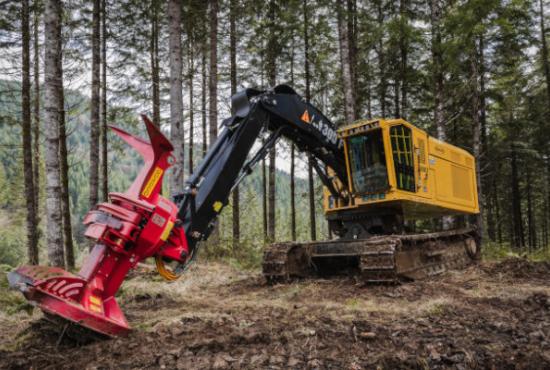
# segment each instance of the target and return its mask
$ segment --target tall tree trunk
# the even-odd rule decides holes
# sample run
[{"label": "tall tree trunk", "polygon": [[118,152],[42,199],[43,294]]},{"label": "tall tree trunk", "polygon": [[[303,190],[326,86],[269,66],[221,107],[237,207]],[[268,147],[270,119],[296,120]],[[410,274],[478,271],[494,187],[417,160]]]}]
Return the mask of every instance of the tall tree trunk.
[{"label": "tall tree trunk", "polygon": [[433,89],[434,103],[434,122],[437,132],[437,138],[445,142],[446,138],[445,124],[443,114],[444,95],[443,74],[442,43],[442,39],[440,26],[441,18],[441,0],[430,0],[431,22],[431,28],[432,38],[431,42],[432,58]]},{"label": "tall tree trunk", "polygon": [[482,184],[481,167],[482,146],[481,141],[481,133],[482,131],[480,113],[480,98],[481,92],[479,66],[479,54],[475,37],[472,41],[472,50],[470,58],[471,68],[471,80],[473,81],[472,92],[472,111],[473,133],[473,154],[476,161],[476,176],[478,199],[480,213],[476,217],[476,222],[477,232],[480,238],[482,238],[484,233],[483,223],[484,207],[484,197]]},{"label": "tall tree trunk", "polygon": [[44,69],[45,73],[44,116],[46,181],[46,207],[47,229],[47,246],[49,265],[64,267],[65,262],[62,238],[62,229],[61,202],[60,198],[61,190],[59,156],[59,127],[60,115],[59,108],[61,100],[61,87],[62,81],[59,73],[58,64],[61,57],[61,26],[62,6],[60,0],[46,0],[44,14],[45,32],[45,64]]},{"label": "tall tree trunk", "polygon": [[158,127],[160,127],[160,78],[159,55],[158,47],[159,33],[159,23],[158,14],[159,0],[151,0],[151,16],[150,23],[151,21],[150,50],[152,84],[152,93],[153,123]]},{"label": "tall tree trunk", "polygon": [[102,198],[104,202],[108,200],[108,138],[107,115],[107,83],[106,79],[107,75],[107,56],[106,52],[107,28],[106,18],[107,18],[106,0],[101,0],[101,24],[102,28],[101,37],[101,65],[102,69],[101,84],[101,157],[102,187]]},{"label": "tall tree trunk", "polygon": [[544,9],[543,0],[539,0],[540,12],[540,21],[541,43],[541,53],[543,69],[546,83],[546,87],[548,99],[548,107],[550,107],[550,62],[548,58],[548,49],[546,37],[546,32],[544,18]]},{"label": "tall tree trunk", "polygon": [[[296,230],[296,215],[295,192],[295,147],[294,143],[290,142],[290,147],[291,151],[290,156],[290,220],[291,240],[295,241],[297,239]],[[294,46],[294,34],[292,34],[292,38],[290,54],[290,82],[291,86],[294,86],[294,65],[295,61]]]},{"label": "tall tree trunk", "polygon": [[203,159],[206,154],[208,142],[207,135],[207,79],[206,64],[207,66],[207,52],[206,48],[207,44],[205,41],[203,44],[201,63],[201,80],[202,84],[201,89],[201,108],[202,116],[201,114],[202,122],[202,153]]},{"label": "tall tree trunk", "polygon": [[[90,110],[91,114],[90,123],[90,159],[89,198],[89,204],[90,208],[94,207],[98,202],[99,170],[99,145],[100,123],[100,0],[93,0],[93,7],[92,32],[92,66],[91,105]],[[90,244],[91,249],[94,244]]]},{"label": "tall tree trunk", "polygon": [[[349,38],[347,26],[348,24],[347,17],[352,16],[346,12],[345,0],[339,0],[338,7],[338,33],[339,39],[340,57],[342,76],[342,80],[345,114],[346,122],[351,124],[355,119],[355,103],[354,84],[352,78],[352,70],[350,58],[350,51]],[[306,22],[304,18],[304,27]]]},{"label": "tall tree trunk", "polygon": [[310,231],[310,239],[315,242],[316,238],[316,221],[315,198],[315,193],[313,173],[312,159],[310,156],[308,159],[308,180],[309,198],[308,196],[309,204],[309,209]]},{"label": "tall tree trunk", "polygon": [[[267,188],[267,181],[266,162],[265,157],[261,160],[262,176],[261,186],[262,190],[262,220],[264,243],[268,243],[268,219],[267,217],[268,213],[267,206],[268,202],[267,197],[268,197]],[[262,88],[265,87],[265,80],[264,78],[265,72],[264,68],[261,67],[260,76],[260,85]],[[262,46],[260,50],[260,65],[263,67],[264,65],[264,46],[262,42]],[[262,145],[265,143],[262,141]]]},{"label": "tall tree trunk", "polygon": [[532,184],[531,169],[529,165],[524,167],[525,173],[526,185],[527,207],[527,223],[528,239],[528,243],[529,253],[536,249],[537,243],[536,231],[536,227],[533,206],[533,195]]},{"label": "tall tree trunk", "polygon": [[[236,28],[237,6],[237,0],[230,0],[230,69],[231,95],[234,95],[237,91],[237,41]],[[233,245],[234,252],[238,248],[240,237],[240,219],[239,188],[238,186],[233,190],[232,199],[232,223]]]},{"label": "tall tree trunk", "polygon": [[184,167],[183,156],[183,107],[182,84],[182,65],[181,32],[181,2],[178,0],[171,0],[168,2],[169,32],[170,74],[170,126],[171,140],[174,147],[173,155],[176,159],[172,171],[170,178],[170,192],[172,196],[179,192],[183,189],[183,171]]},{"label": "tall tree trunk", "polygon": [[276,222],[276,151],[275,147],[270,149],[269,154],[268,179],[268,227],[267,234],[269,242],[274,242],[276,236],[275,232]]},{"label": "tall tree trunk", "polygon": [[479,35],[479,76],[480,80],[479,84],[480,88],[480,114],[481,136],[482,157],[483,161],[488,152],[487,128],[486,109],[486,101],[485,78],[485,54],[484,50],[485,46],[484,37],[483,33]]},{"label": "tall tree trunk", "polygon": [[367,86],[366,89],[367,109],[367,117],[368,119],[372,119],[372,94],[371,81],[369,77],[368,81],[366,81]]},{"label": "tall tree trunk", "polygon": [[502,225],[502,220],[500,216],[500,204],[498,196],[499,192],[498,191],[498,186],[496,177],[493,177],[493,183],[492,181],[493,189],[494,205],[495,209],[496,229],[496,238],[499,244],[502,244],[503,240]]},{"label": "tall tree trunk", "polygon": [[[218,43],[218,11],[219,7],[218,0],[209,0],[210,8],[210,26],[209,45],[210,49],[209,66],[209,145],[212,146],[217,139],[218,133],[217,121],[218,117],[217,103],[218,65],[217,51]],[[220,236],[220,229],[218,224],[215,228],[212,234],[212,243],[218,243]]]},{"label": "tall tree trunk", "polygon": [[525,244],[523,228],[523,223],[521,207],[521,195],[519,187],[518,163],[516,149],[514,144],[512,144],[511,179],[512,203],[512,219],[513,231],[512,229],[513,245],[517,248],[523,248]]},{"label": "tall tree trunk", "polygon": [[[386,65],[383,34],[381,34],[378,41],[378,48],[377,52],[378,56],[378,64],[380,76],[379,90],[379,94],[381,114],[382,118],[386,116],[386,97],[387,93],[386,70]],[[380,25],[384,23],[383,0],[377,0],[377,21]]]},{"label": "tall tree trunk", "polygon": [[267,200],[267,182],[266,163],[265,159],[262,159],[262,165],[261,163],[262,171],[262,180],[261,184],[262,188],[262,222],[263,230],[264,242],[268,243],[268,224],[267,205],[268,201]]},{"label": "tall tree trunk", "polygon": [[550,231],[549,233],[550,223],[550,153],[547,152],[546,156],[545,175],[545,187],[544,191],[545,199],[544,203],[545,205],[545,209],[543,215],[544,215],[543,232],[543,244],[546,248],[550,247],[549,241],[549,237]]},{"label": "tall tree trunk", "polygon": [[[390,65],[391,74],[393,81],[393,118],[399,118],[401,114],[400,91],[400,85],[401,81],[400,76],[400,66],[401,60],[397,56],[398,53],[393,53],[392,58],[395,60],[391,60]],[[394,2],[390,2],[390,14],[394,14],[395,19],[399,13],[398,23],[399,21],[397,32],[399,37],[398,43],[398,47],[401,40],[400,29],[401,16],[400,18],[400,9],[396,9]]]},{"label": "tall tree trunk", "polygon": [[189,152],[188,156],[189,174],[193,174],[194,162],[194,111],[195,113],[194,104],[194,78],[195,58],[194,49],[195,45],[194,41],[189,40],[188,46],[189,61],[188,74],[189,103]]},{"label": "tall tree trunk", "polygon": [[408,9],[408,5],[407,0],[400,0],[399,4],[400,22],[400,34],[399,39],[400,61],[401,102],[400,117],[407,118],[408,101],[407,103],[408,95],[408,47],[406,39],[407,30],[406,29],[408,25],[408,17],[407,13]]},{"label": "tall tree trunk", "polygon": [[401,109],[400,102],[400,82],[397,76],[396,76],[393,82],[394,96],[393,95],[394,101],[394,118],[400,118],[401,114],[400,107]]},{"label": "tall tree trunk", "polygon": [[351,80],[353,103],[354,110],[353,115],[356,120],[359,115],[358,96],[357,85],[358,84],[357,77],[357,4],[357,0],[347,0],[347,29],[348,47],[349,61]]},{"label": "tall tree trunk", "polygon": [[[496,241],[496,230],[494,210],[495,206],[494,200],[494,196],[487,194],[486,199],[486,204],[485,208],[486,212],[487,231],[486,236],[492,241]],[[491,188],[486,187],[490,192]],[[484,185],[482,182],[482,188]]]},{"label": "tall tree trunk", "polygon": [[[311,98],[310,83],[311,82],[309,62],[310,62],[309,27],[309,13],[307,5],[307,0],[303,0],[303,15],[304,49],[304,59],[305,81],[305,94],[306,100],[309,104]],[[316,240],[315,194],[315,190],[314,186],[312,160],[308,157],[308,192],[309,210],[310,232],[310,236],[311,240]]]},{"label": "tall tree trunk", "polygon": [[209,72],[209,144],[211,147],[216,140],[218,135],[217,120],[217,77],[217,40],[218,18],[218,0],[210,0],[210,56],[209,61],[210,65]]},{"label": "tall tree trunk", "polygon": [[[550,116],[550,95],[550,64],[546,34],[544,8],[543,0],[539,0],[540,18],[541,47],[541,55],[544,75],[546,83],[546,88],[548,101],[547,106],[547,117]],[[550,192],[548,189],[548,180],[546,183],[546,198],[544,202],[545,206],[545,210],[543,240],[546,246],[548,244],[548,220],[550,217]],[[550,163],[550,155],[547,152],[547,163]],[[547,171],[550,171],[550,164],[547,167]]]},{"label": "tall tree trunk", "polygon": [[[60,120],[59,127],[59,145],[60,167],[61,191],[61,202],[63,233],[63,237],[65,260],[65,267],[70,270],[74,269],[75,265],[74,247],[72,235],[71,215],[70,206],[68,175],[68,154],[66,140],[66,118],[64,104],[63,70],[62,59],[62,55],[58,63],[59,75],[62,82],[60,86],[60,95],[61,97],[59,103]],[[60,50],[62,50],[62,46],[60,46]]]},{"label": "tall tree trunk", "polygon": [[[431,36],[432,66],[433,95],[434,103],[434,123],[436,130],[436,138],[442,141],[446,141],[447,137],[444,119],[444,86],[443,63],[442,51],[441,20],[441,0],[430,0]],[[454,216],[445,216],[441,218],[443,230],[451,229],[454,222]]]},{"label": "tall tree trunk", "polygon": [[[268,7],[268,19],[269,37],[267,42],[266,59],[266,72],[268,80],[268,84],[272,87],[276,86],[277,68],[277,46],[278,42],[276,32],[275,34],[276,11],[276,0],[270,0]],[[276,225],[276,149],[274,145],[269,152],[268,183],[268,223],[267,234],[269,242],[275,241]]]},{"label": "tall tree trunk", "polygon": [[22,59],[22,96],[21,100],[22,118],[22,139],[23,155],[24,181],[27,215],[26,214],[27,256],[30,264],[38,264],[37,232],[36,217],[35,192],[33,174],[32,138],[31,127],[31,101],[30,97],[31,93],[30,72],[30,31],[29,0],[23,0],[21,5]]},{"label": "tall tree trunk", "polygon": [[296,228],[296,213],[295,190],[295,145],[292,143],[290,143],[291,149],[290,175],[290,220],[291,240],[294,241],[297,239]]},{"label": "tall tree trunk", "polygon": [[[480,168],[485,169],[488,150],[487,129],[485,87],[485,49],[484,36],[482,32],[479,36],[479,89],[479,99],[480,105],[479,109],[480,125],[481,132],[480,133],[481,149],[480,158],[478,159]],[[493,197],[489,196],[485,196],[485,206],[487,225],[487,235],[489,239],[493,241],[496,240],[494,206]],[[480,181],[483,189],[490,189],[490,185],[485,181],[485,177],[481,175]]]},{"label": "tall tree trunk", "polygon": [[37,230],[37,242],[38,240],[40,217],[40,172],[40,120],[40,61],[39,38],[39,7],[35,3],[33,18],[33,54],[34,82],[33,117],[34,121],[33,130],[33,152],[34,156],[33,161],[33,176],[35,203],[35,219]]}]

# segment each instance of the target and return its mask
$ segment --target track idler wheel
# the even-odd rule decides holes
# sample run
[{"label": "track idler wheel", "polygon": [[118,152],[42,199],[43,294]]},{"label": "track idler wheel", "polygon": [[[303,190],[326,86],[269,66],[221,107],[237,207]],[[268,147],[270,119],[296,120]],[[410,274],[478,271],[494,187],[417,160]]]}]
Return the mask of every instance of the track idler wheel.
[{"label": "track idler wheel", "polygon": [[477,259],[480,251],[475,238],[467,238],[465,241],[465,248],[470,258],[475,259]]}]

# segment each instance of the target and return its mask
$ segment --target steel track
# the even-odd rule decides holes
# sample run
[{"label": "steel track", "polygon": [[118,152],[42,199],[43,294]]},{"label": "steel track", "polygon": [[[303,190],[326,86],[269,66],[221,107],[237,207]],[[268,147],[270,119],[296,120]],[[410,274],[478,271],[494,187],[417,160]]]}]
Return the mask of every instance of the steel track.
[{"label": "steel track", "polygon": [[322,274],[323,261],[339,258],[355,259],[359,273],[365,282],[374,283],[396,283],[401,281],[421,279],[440,274],[446,271],[460,269],[465,267],[476,259],[479,248],[474,229],[460,229],[426,234],[398,235],[383,235],[361,240],[338,240],[323,242],[313,242],[301,243],[293,242],[272,244],[266,247],[262,264],[263,274],[268,282],[285,282],[297,277],[308,277]]}]

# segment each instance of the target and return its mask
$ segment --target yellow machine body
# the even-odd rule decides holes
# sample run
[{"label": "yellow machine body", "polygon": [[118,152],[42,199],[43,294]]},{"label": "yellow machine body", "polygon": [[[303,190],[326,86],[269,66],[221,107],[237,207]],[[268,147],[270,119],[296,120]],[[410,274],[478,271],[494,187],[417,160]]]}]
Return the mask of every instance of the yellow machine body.
[{"label": "yellow machine body", "polygon": [[336,212],[355,210],[368,213],[391,209],[409,219],[429,218],[457,214],[475,214],[479,212],[474,156],[464,150],[431,137],[424,131],[401,119],[379,120],[361,120],[337,130],[344,143],[350,197],[348,201],[336,199],[325,188],[324,195],[324,209],[327,215]]}]

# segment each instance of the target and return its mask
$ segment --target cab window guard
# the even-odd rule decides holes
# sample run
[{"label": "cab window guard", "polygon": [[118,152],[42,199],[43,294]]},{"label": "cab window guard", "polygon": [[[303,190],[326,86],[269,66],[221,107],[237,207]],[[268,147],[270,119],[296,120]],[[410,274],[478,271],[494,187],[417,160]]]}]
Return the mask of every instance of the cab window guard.
[{"label": "cab window guard", "polygon": [[412,130],[404,125],[398,125],[390,127],[390,137],[396,180],[397,188],[403,190],[412,192],[416,191],[415,183],[414,162],[412,140]]}]

